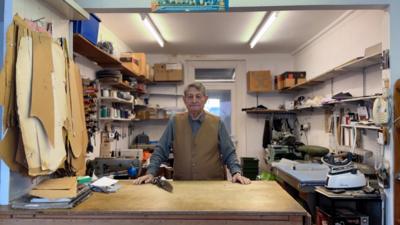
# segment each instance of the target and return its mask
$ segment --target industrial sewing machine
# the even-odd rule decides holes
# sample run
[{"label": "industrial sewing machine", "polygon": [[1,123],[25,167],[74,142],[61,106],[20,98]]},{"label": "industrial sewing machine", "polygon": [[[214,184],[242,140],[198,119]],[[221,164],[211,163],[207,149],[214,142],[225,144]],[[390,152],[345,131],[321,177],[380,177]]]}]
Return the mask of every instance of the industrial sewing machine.
[{"label": "industrial sewing machine", "polygon": [[[100,177],[112,175],[116,178],[121,179],[131,177],[135,177],[139,171],[141,164],[139,159],[135,159],[113,158],[96,158],[93,160],[88,160],[86,165],[87,167],[86,174],[90,176],[94,173],[98,177]],[[132,174],[132,171],[136,171],[136,175]]]},{"label": "industrial sewing machine", "polygon": [[297,151],[296,144],[296,139],[294,135],[289,132],[281,132],[273,131],[272,138],[272,142],[265,150],[265,158],[268,164],[272,163],[271,162],[279,160],[283,158],[295,160],[296,159],[303,159],[304,157],[302,153]]}]

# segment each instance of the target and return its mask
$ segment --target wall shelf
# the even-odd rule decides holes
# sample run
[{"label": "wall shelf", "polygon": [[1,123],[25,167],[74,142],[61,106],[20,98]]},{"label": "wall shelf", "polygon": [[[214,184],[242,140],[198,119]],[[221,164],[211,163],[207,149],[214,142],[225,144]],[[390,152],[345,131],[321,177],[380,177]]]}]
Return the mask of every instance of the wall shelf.
[{"label": "wall shelf", "polygon": [[373,125],[361,125],[357,124],[355,125],[350,125],[342,124],[341,126],[345,128],[350,128],[363,129],[378,130],[382,130],[382,127],[380,127]]},{"label": "wall shelf", "polygon": [[107,101],[112,102],[120,103],[133,104],[133,102],[134,101],[130,100],[131,101],[123,99],[119,98],[111,97],[100,97],[99,99],[103,101]]},{"label": "wall shelf", "polygon": [[148,93],[148,95],[161,96],[165,96],[169,97],[167,96],[174,97],[180,97],[184,96],[183,94],[167,93]]},{"label": "wall shelf", "polygon": [[119,89],[125,91],[134,91],[134,88],[124,83],[120,82],[110,82],[108,81],[106,82],[102,80],[103,81],[99,81],[103,84],[111,86],[117,89]]},{"label": "wall shelf", "polygon": [[132,120],[133,119],[118,118],[102,117],[98,119],[101,121],[109,121],[124,122],[131,122]]},{"label": "wall shelf", "polygon": [[73,51],[87,58],[92,61],[96,62],[100,66],[104,68],[114,68],[119,69],[125,75],[133,77],[140,81],[147,82],[151,82],[142,75],[136,73],[126,66],[122,64],[119,60],[112,55],[102,50],[83,37],[82,35],[74,33],[73,38]]},{"label": "wall shelf", "polygon": [[382,96],[382,94],[375,94],[377,95],[369,96],[355,97],[347,99],[341,100],[336,100],[324,103],[323,105],[339,104],[344,103],[360,101],[372,100]]},{"label": "wall shelf", "polygon": [[246,113],[251,114],[267,114],[278,113],[282,113],[289,114],[294,113],[296,112],[291,112],[286,110],[282,110],[276,109],[277,110],[269,109],[252,109],[248,110],[244,110]]},{"label": "wall shelf", "polygon": [[66,18],[70,20],[86,20],[90,17],[89,13],[73,0],[45,0],[45,2],[46,2],[50,5]]},{"label": "wall shelf", "polygon": [[328,71],[305,82],[306,83],[299,84],[287,89],[281,90],[281,92],[285,92],[298,91],[302,89],[306,89],[310,87],[324,82],[338,75],[346,73],[352,71],[361,71],[362,69],[367,67],[379,65],[381,62],[381,53],[378,53],[368,57],[358,57],[347,62]]}]

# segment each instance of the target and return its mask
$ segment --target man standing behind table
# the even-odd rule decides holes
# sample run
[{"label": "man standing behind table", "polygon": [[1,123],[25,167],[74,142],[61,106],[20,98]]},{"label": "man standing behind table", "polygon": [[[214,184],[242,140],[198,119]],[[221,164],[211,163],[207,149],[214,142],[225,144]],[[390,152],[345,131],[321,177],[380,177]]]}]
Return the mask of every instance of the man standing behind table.
[{"label": "man standing behind table", "polygon": [[232,142],[224,124],[220,118],[209,113],[204,110],[204,106],[208,99],[206,89],[202,83],[196,82],[188,85],[185,89],[183,99],[188,112],[177,114],[169,120],[167,127],[163,134],[150,159],[150,163],[147,169],[147,174],[134,180],[134,184],[148,183],[152,181],[158,172],[160,164],[168,160],[170,150],[170,146],[173,146],[174,154],[174,163],[173,167],[174,171],[173,180],[225,180],[225,170],[224,166],[226,164],[232,176],[232,182],[237,182],[243,184],[250,184],[251,180],[241,175],[241,168],[238,162],[235,148]]}]

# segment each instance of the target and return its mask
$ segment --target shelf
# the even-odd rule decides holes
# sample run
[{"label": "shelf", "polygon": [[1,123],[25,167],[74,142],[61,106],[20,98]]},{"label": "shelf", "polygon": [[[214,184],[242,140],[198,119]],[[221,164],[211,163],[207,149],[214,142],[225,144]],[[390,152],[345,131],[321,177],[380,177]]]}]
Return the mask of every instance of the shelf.
[{"label": "shelf", "polygon": [[324,82],[338,75],[352,71],[359,71],[367,67],[378,65],[381,63],[381,53],[380,53],[367,57],[359,57],[351,60],[322,74],[307,81],[305,83],[299,84],[287,89],[281,90],[281,92],[285,92],[298,91],[302,89],[306,89],[310,87]]},{"label": "shelf", "polygon": [[153,119],[139,120],[134,120],[137,122],[143,122],[156,121],[160,121],[165,122],[169,121],[169,118],[159,118],[157,119]]},{"label": "shelf", "polygon": [[163,96],[167,96],[178,97],[182,97],[185,95],[181,94],[166,93],[148,93],[148,95]]},{"label": "shelf", "polygon": [[382,130],[382,127],[380,127],[372,125],[373,126],[365,125],[349,125],[343,124],[340,126],[347,128],[365,129],[376,130]]},{"label": "shelf", "polygon": [[124,83],[120,82],[114,82],[110,81],[98,80],[103,84],[108,85],[121,90],[128,91],[134,91],[134,88]]},{"label": "shelf", "polygon": [[69,20],[86,20],[90,18],[90,17],[89,13],[82,8],[82,7],[73,0],[45,0],[46,3],[50,5]]},{"label": "shelf", "polygon": [[302,107],[298,107],[294,109],[288,110],[289,111],[296,111],[309,110],[320,109],[325,107],[325,105],[321,105],[317,106],[310,106]]},{"label": "shelf", "polygon": [[[358,155],[360,155],[366,158],[369,158],[373,156],[373,152],[372,151],[356,147],[354,150],[354,153]],[[348,152],[352,152],[352,148],[349,146],[340,145],[335,149],[338,151]]]},{"label": "shelf", "polygon": [[133,101],[132,100],[130,101],[119,98],[111,97],[100,97],[99,99],[103,101],[107,101],[120,103],[133,104]]},{"label": "shelf", "polygon": [[288,110],[280,110],[276,109],[278,110],[262,109],[253,109],[251,110],[245,110],[246,113],[251,114],[265,114],[280,113],[291,114],[295,112],[286,111]]},{"label": "shelf", "polygon": [[340,100],[336,100],[329,102],[324,103],[323,105],[339,104],[344,103],[359,101],[362,101],[375,99],[382,96],[382,94],[376,94],[378,95],[369,96],[355,97],[348,99]]},{"label": "shelf", "polygon": [[183,84],[183,81],[152,81],[148,82],[148,85],[174,85]]},{"label": "shelf", "polygon": [[127,122],[131,122],[132,120],[132,119],[116,118],[108,118],[102,117],[104,118],[99,118],[100,121],[112,121]]},{"label": "shelf", "polygon": [[119,60],[112,55],[102,50],[79,34],[73,34],[73,51],[87,58],[92,61],[96,62],[100,66],[104,68],[113,68],[120,69],[123,74],[129,76],[134,77],[140,81],[149,82],[144,76],[136,73],[126,66],[122,64]]}]

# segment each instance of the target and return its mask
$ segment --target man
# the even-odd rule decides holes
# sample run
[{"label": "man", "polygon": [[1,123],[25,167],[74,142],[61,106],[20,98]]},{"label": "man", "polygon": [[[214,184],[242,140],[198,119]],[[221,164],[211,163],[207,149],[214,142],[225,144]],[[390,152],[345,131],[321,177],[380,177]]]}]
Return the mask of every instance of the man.
[{"label": "man", "polygon": [[152,181],[158,170],[161,163],[167,161],[170,151],[170,146],[173,146],[174,156],[174,180],[225,180],[225,171],[224,164],[226,164],[232,175],[232,182],[237,182],[243,184],[251,184],[249,179],[241,175],[241,168],[238,162],[234,146],[224,125],[220,118],[204,111],[204,106],[208,98],[204,85],[198,82],[187,85],[184,94],[183,100],[187,108],[188,112],[177,114],[170,120],[161,138],[159,143],[151,156],[150,163],[147,169],[147,174],[134,180],[134,184],[148,183]]}]

